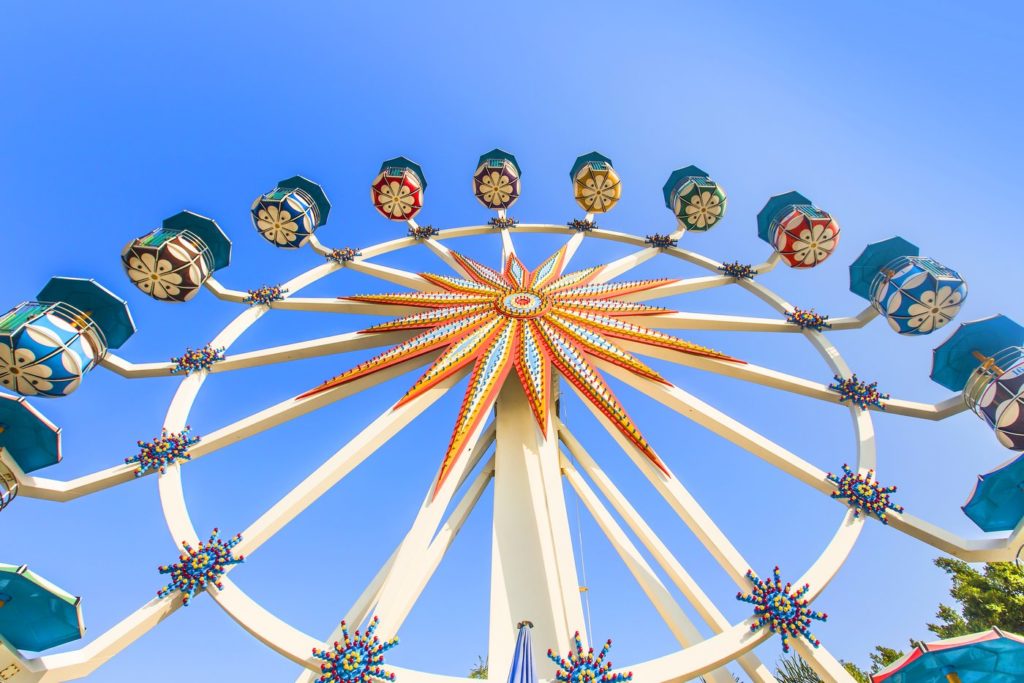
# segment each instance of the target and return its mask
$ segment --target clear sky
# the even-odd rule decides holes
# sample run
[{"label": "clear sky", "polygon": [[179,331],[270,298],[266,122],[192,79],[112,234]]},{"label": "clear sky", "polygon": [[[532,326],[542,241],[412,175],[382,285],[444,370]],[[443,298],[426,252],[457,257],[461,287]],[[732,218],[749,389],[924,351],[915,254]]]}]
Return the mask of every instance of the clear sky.
[{"label": "clear sky", "polygon": [[[118,263],[121,246],[184,207],[217,219],[234,241],[233,263],[217,277],[238,290],[284,280],[323,261],[313,253],[276,251],[249,225],[248,204],[281,178],[300,173],[323,183],[335,206],[320,236],[330,246],[361,246],[396,237],[405,229],[374,214],[366,190],[381,161],[401,153],[422,163],[430,184],[421,220],[442,227],[481,223],[489,217],[468,192],[477,156],[497,145],[515,153],[524,169],[524,194],[513,213],[526,222],[561,223],[577,215],[566,174],[576,155],[596,149],[610,156],[624,179],[624,199],[601,225],[642,235],[673,228],[659,191],[670,170],[692,163],[707,169],[730,193],[728,218],[709,234],[686,237],[687,246],[722,260],[761,261],[769,250],[756,236],[754,216],[770,195],[796,188],[836,216],[843,226],[842,243],[832,260],[809,273],[778,269],[764,280],[796,304],[836,316],[859,312],[865,303],[849,292],[847,267],[867,243],[899,234],[966,276],[971,288],[960,322],[1001,312],[1024,321],[1019,293],[1022,173],[1020,8],[1012,3],[609,3],[366,3],[253,1],[245,3],[7,3],[0,29],[2,84],[0,179],[11,200],[2,228],[1,309],[31,298],[52,274],[94,277],[127,299],[140,330],[119,353],[134,362],[161,361],[212,338],[240,309],[206,294],[180,307],[154,302],[132,288]],[[429,411],[234,572],[232,577],[263,604],[308,633],[326,635],[405,532],[446,444],[457,396]],[[82,598],[91,639],[149,599],[164,581],[155,569],[178,553],[161,516],[154,477],[63,505],[20,499],[0,516],[3,562],[28,565]],[[628,389],[621,389],[647,436],[760,573],[779,563],[791,577],[800,575],[825,547],[844,509]],[[404,391],[413,375],[185,467],[186,495],[198,529],[241,530]],[[862,662],[873,645],[921,638],[949,584],[929,561],[939,553],[870,521],[849,561],[816,604],[831,615],[815,632],[837,656]],[[880,479],[900,486],[898,501],[918,515],[967,535],[977,532],[960,511],[976,476],[1011,457],[977,418],[965,413],[940,424],[877,415]],[[249,637],[208,599],[197,599],[97,672],[92,680],[107,682],[197,680],[290,681],[297,669]],[[490,498],[486,495],[404,627],[392,662],[444,673],[464,673],[486,649]],[[68,399],[32,402],[65,430],[65,462],[40,474],[65,479],[116,464],[157,433],[177,380],[125,380],[99,369]],[[853,440],[844,409],[662,364],[664,375],[823,468],[834,471],[853,456]],[[670,635],[596,527],[568,496],[573,528],[582,533],[595,637],[616,639],[612,659],[623,666],[673,651]],[[748,615],[729,580],[576,402],[568,402],[566,418],[731,620]],[[311,386],[355,363],[354,354],[212,377],[190,419],[196,433],[208,432]],[[900,398],[935,402],[949,393],[928,380],[932,348],[948,335],[900,338],[879,322],[834,337],[855,371]],[[798,335],[703,334],[689,337],[759,363],[824,382],[830,374]],[[235,347],[243,351],[356,329],[368,321],[348,317],[277,312],[264,317]],[[764,305],[730,287],[673,300],[681,310],[771,315]],[[379,284],[343,271],[311,290],[320,297],[371,291]],[[410,269],[442,269],[423,249],[380,260]],[[672,260],[658,259],[641,274],[685,277],[697,273]],[[530,266],[558,242],[518,238]],[[497,238],[465,245],[474,255],[497,260]],[[593,246],[578,257],[595,263],[624,252]],[[781,652],[774,638],[758,650],[770,662]]]}]

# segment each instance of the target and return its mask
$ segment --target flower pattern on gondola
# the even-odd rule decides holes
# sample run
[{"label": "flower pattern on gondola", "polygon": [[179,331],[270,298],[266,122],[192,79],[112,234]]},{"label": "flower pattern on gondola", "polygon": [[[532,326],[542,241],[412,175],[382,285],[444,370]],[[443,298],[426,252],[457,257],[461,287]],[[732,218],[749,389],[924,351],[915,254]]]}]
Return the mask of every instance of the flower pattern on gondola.
[{"label": "flower pattern on gondola", "polygon": [[415,172],[410,169],[403,169],[397,173],[395,169],[385,168],[374,180],[371,187],[371,198],[376,209],[384,216],[392,220],[408,220],[418,214],[423,204],[423,191],[422,182]]},{"label": "flower pattern on gondola", "polygon": [[1004,367],[993,367],[991,379],[982,391],[973,409],[994,431],[998,440],[1003,446],[1016,450],[1024,450],[1024,350],[1019,350],[1011,356],[1010,363],[1002,359],[1000,361]]},{"label": "flower pattern on gondola", "polygon": [[143,292],[158,300],[181,302],[188,301],[197,295],[203,283],[211,274],[211,265],[205,252],[205,245],[198,245],[187,235],[180,233],[170,235],[163,231],[158,230],[129,243],[122,252],[122,265],[133,284]]},{"label": "flower pattern on gondola", "polygon": [[96,353],[94,342],[82,334],[83,330],[53,314],[44,314],[25,324],[9,336],[0,336],[0,386],[26,396],[59,397],[72,393],[79,385],[83,374],[94,366]]},{"label": "flower pattern on gondola", "polygon": [[928,258],[916,257],[904,257],[882,271],[872,284],[872,305],[886,318],[893,330],[903,335],[921,335],[928,334],[944,326],[957,315],[967,295],[967,285],[957,273]]},{"label": "flower pattern on gondola", "polygon": [[807,207],[793,207],[793,209],[775,224],[773,232],[774,236],[773,243],[775,248],[787,265],[797,268],[808,268],[816,266],[827,259],[838,246],[840,234],[839,224],[826,212]]}]

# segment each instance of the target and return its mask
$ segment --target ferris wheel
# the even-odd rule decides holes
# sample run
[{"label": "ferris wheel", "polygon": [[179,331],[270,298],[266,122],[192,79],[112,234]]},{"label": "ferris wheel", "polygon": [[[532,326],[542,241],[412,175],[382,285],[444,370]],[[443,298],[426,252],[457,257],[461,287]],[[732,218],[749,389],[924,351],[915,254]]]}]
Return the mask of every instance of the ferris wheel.
[{"label": "ferris wheel", "polygon": [[[307,670],[298,680],[439,683],[466,679],[394,666],[387,661],[401,627],[485,490],[493,486],[489,660],[491,681],[551,681],[733,681],[724,666],[735,661],[754,682],[776,680],[752,648],[777,634],[827,681],[853,680],[811,630],[827,617],[811,605],[843,565],[866,523],[879,523],[967,561],[1012,561],[1024,546],[1024,501],[1004,483],[1024,470],[1019,459],[981,479],[965,511],[989,536],[969,540],[912,515],[897,504],[896,487],[876,481],[873,412],[937,421],[971,408],[1010,450],[1024,449],[1024,328],[1003,316],[963,324],[936,351],[932,379],[958,393],[934,405],[892,398],[852,372],[831,338],[882,316],[898,335],[927,335],[951,323],[968,292],[962,277],[899,237],[870,245],[851,266],[851,289],[870,303],[856,316],[833,318],[796,307],[762,282],[777,265],[809,270],[832,256],[840,241],[839,221],[796,191],[772,197],[757,216],[758,235],[772,250],[763,264],[721,263],[678,245],[683,236],[715,228],[727,212],[726,192],[695,165],[673,171],[662,190],[674,229],[644,236],[609,230],[596,222],[620,200],[622,183],[610,159],[596,152],[578,157],[570,172],[574,196],[585,215],[561,224],[521,223],[507,213],[521,193],[521,169],[513,155],[498,149],[481,156],[472,179],[474,195],[497,216],[485,225],[441,229],[418,223],[427,186],[423,168],[402,156],[384,162],[371,185],[371,200],[383,217],[406,224],[407,236],[359,249],[326,247],[314,233],[327,222],[331,206],[321,186],[299,175],[281,181],[251,205],[252,224],[263,238],[281,249],[312,248],[326,261],[282,284],[238,292],[213,276],[230,262],[231,242],[214,220],[186,211],[126,245],[121,257],[130,282],[159,302],[188,302],[203,289],[243,309],[206,345],[166,362],[132,363],[113,354],[136,331],[125,302],[95,281],[54,277],[37,296],[0,317],[0,388],[0,448],[0,511],[20,496],[63,502],[154,475],[167,525],[182,553],[160,569],[157,596],[79,650],[27,658],[21,650],[40,651],[83,637],[79,600],[17,564],[0,566],[0,681],[67,681],[85,676],[204,592],[255,638]],[[451,420],[451,436],[410,529],[331,634],[305,634],[261,606],[230,576],[273,537],[440,398],[465,383],[461,403]],[[847,510],[833,536],[802,575],[757,571],[687,489],[607,382],[610,376],[757,457]],[[397,389],[395,402],[238,535],[194,528],[184,494],[190,462],[385,382]],[[139,453],[123,463],[69,482],[32,474],[60,460],[59,430],[27,398],[67,396],[96,365],[127,378],[180,377],[160,435],[139,443]],[[665,378],[648,360],[684,366],[820,401],[850,412],[856,460],[827,472]],[[607,635],[588,633],[564,494],[573,490],[678,642],[678,650],[651,661],[611,663]],[[738,587],[739,596],[708,595],[561,418],[558,396],[574,393],[647,481]],[[187,427],[194,402],[210,374],[375,348],[379,354],[269,407],[201,436]],[[831,383],[793,376],[681,338],[686,330],[801,334],[820,357]],[[230,348],[249,328],[278,309],[380,316],[380,322],[367,328],[240,354]],[[764,303],[765,317],[691,313],[658,306],[659,300],[718,287],[737,287]],[[394,293],[303,298],[302,289],[346,269],[387,282]],[[664,260],[668,272],[682,261],[708,272],[700,277],[633,280],[630,271],[654,259]],[[597,239],[630,247],[631,253],[601,265],[573,266],[578,250]],[[515,244],[539,233],[565,236],[562,245],[538,264],[521,261]],[[427,265],[414,273],[376,262],[377,258],[404,249],[420,250]],[[458,243],[486,239],[496,250],[492,264],[465,255]],[[750,618],[732,624],[720,605],[737,597],[750,605]],[[706,638],[674,595],[682,595],[713,635]]]}]

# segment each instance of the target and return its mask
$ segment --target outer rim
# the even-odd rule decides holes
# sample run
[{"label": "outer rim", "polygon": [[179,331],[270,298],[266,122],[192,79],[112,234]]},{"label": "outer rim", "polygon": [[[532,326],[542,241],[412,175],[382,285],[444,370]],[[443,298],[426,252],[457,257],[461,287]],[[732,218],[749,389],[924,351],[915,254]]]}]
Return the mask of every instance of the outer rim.
[{"label": "outer rim", "polygon": [[[771,636],[767,630],[750,632],[751,619],[747,619],[716,635],[685,649],[632,666],[638,680],[662,683],[687,679],[708,672],[736,659]],[[211,596],[242,627],[273,650],[312,671],[319,671],[319,663],[311,657],[312,648],[322,646],[322,641],[294,628],[263,608],[225,576],[222,590],[210,589]],[[803,577],[793,583],[811,583],[808,597],[813,600],[825,588],[845,562],[863,527],[864,517],[855,517],[849,509],[829,543]],[[175,464],[159,477],[158,485],[163,513],[174,543],[186,540],[194,543],[200,540],[190,518],[181,479],[180,464]],[[181,431],[185,423],[207,373],[197,373],[182,379],[168,409],[163,426],[169,431]],[[874,468],[876,455],[873,426],[870,413],[851,406],[849,410],[854,424],[858,468]],[[257,306],[242,311],[210,343],[226,349],[270,308]],[[839,351],[822,333],[807,329],[802,331],[832,371],[846,375],[849,370]],[[342,265],[328,263],[312,268],[282,285],[292,294],[340,269]],[[740,280],[736,283],[750,291],[780,313],[787,310],[788,302],[758,282]],[[417,683],[452,683],[468,679],[388,666],[405,680]],[[376,244],[361,251],[368,258],[413,246],[421,240],[407,237]],[[603,229],[585,233],[585,238],[600,238],[645,248],[644,237]],[[669,247],[660,251],[717,273],[718,262],[677,247]],[[439,240],[495,233],[493,226],[463,226],[441,231],[435,237]],[[552,224],[519,224],[514,231],[524,233],[576,234],[570,228]]]}]

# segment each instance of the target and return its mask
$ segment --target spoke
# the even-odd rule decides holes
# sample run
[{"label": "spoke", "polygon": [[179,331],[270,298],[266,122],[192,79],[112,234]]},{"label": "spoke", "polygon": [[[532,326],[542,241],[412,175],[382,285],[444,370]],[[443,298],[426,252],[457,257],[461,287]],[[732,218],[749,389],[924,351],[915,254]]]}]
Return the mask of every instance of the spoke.
[{"label": "spoke", "polygon": [[433,354],[427,354],[381,370],[375,373],[303,398],[295,397],[287,399],[277,404],[233,423],[204,436],[202,440],[191,452],[193,460],[271,428],[279,425],[345,398],[352,396],[364,390],[423,365],[433,360]]},{"label": "spoke", "polygon": [[[640,552],[570,462],[563,456],[560,461],[564,475],[643,591],[664,621],[680,645],[687,647],[704,639]],[[732,676],[722,668],[707,675],[709,679],[718,683],[732,683]]]},{"label": "spoke", "polygon": [[485,465],[453,511],[424,552],[420,554],[419,561],[401,581],[403,593],[399,595],[388,595],[383,593],[375,611],[379,613],[382,623],[385,619],[390,633],[397,633],[437,569],[452,543],[489,484],[494,474],[494,458],[492,457]]},{"label": "spoke", "polygon": [[568,271],[568,266],[570,262],[579,248],[586,234],[587,233],[581,231],[574,233],[567,242],[564,248],[564,252],[562,268],[562,272],[564,273]]},{"label": "spoke", "polygon": [[581,394],[582,401],[665,500],[739,587],[747,587],[746,572],[751,566],[743,557],[663,461],[663,469],[655,466],[641,450],[622,434],[608,418]]},{"label": "spoke", "polygon": [[[632,320],[649,327],[664,329],[706,330],[729,331],[798,333],[803,332],[800,327],[784,319],[680,312],[667,312],[632,317]],[[873,307],[869,307],[856,316],[829,319],[829,330],[835,331],[862,328],[879,314]]]},{"label": "spoke", "polygon": [[682,279],[661,285],[653,288],[624,295],[620,298],[625,301],[640,302],[678,295],[736,283],[735,278],[722,275],[712,275]]},{"label": "spoke", "polygon": [[823,646],[813,647],[801,638],[797,637],[790,639],[799,655],[815,672],[822,680],[831,683],[856,683],[855,679],[849,674],[841,663]]},{"label": "spoke", "polygon": [[347,267],[353,271],[369,275],[385,281],[419,291],[441,291],[440,287],[417,274],[395,268],[372,263],[358,258],[346,263]]},{"label": "spoke", "polygon": [[455,384],[461,379],[461,374],[456,373],[408,402],[390,408],[373,422],[253,523],[242,534],[243,539],[236,548],[238,553],[247,555],[251,554],[324,494],[416,417],[444,395]]},{"label": "spoke", "polygon": [[[411,337],[412,333],[382,334],[368,335],[356,332],[335,335],[227,356],[213,365],[208,372],[218,373],[291,361],[372,348],[380,346],[400,343]],[[101,361],[101,365],[126,378],[174,377],[171,371],[176,365],[170,362],[137,364],[108,353]]]},{"label": "spoke", "polygon": [[78,649],[57,654],[40,656],[23,662],[25,668],[28,672],[47,675],[47,680],[57,680],[64,681],[85,677],[140,638],[182,606],[182,596],[177,594],[169,599],[154,598],[86,645]]},{"label": "spoke", "polygon": [[620,258],[603,266],[600,271],[591,282],[598,284],[607,282],[620,276],[646,262],[661,253],[661,249],[656,247],[646,247],[636,252]]},{"label": "spoke", "polygon": [[509,258],[516,255],[516,251],[509,230],[504,228],[499,231],[501,236],[502,246],[502,258],[500,266],[500,269],[503,269]]},{"label": "spoke", "polygon": [[[572,456],[606,499],[623,519],[673,583],[690,603],[713,632],[721,633],[732,625],[717,607],[629,502],[563,423],[558,424],[558,434],[565,448]],[[739,657],[739,664],[755,683],[769,683],[776,680],[765,665],[751,652]]]},{"label": "spoke", "polygon": [[[749,363],[726,362],[707,357],[675,352],[668,349],[622,340],[620,345],[629,351],[757,384],[787,391],[830,403],[839,403],[840,396],[826,384],[805,379]],[[960,393],[945,400],[931,404],[895,399],[884,400],[885,412],[898,415],[933,420],[941,420],[964,411],[968,408]],[[871,406],[870,410],[880,410]]]},{"label": "spoke", "polygon": [[485,429],[477,427],[468,439],[462,455],[456,459],[449,475],[438,488],[436,476],[424,498],[413,524],[399,548],[395,562],[380,591],[380,597],[374,610],[381,622],[382,633],[393,635],[404,618],[398,619],[393,615],[407,613],[415,601],[414,597],[407,607],[401,607],[409,597],[411,577],[416,577],[421,568],[424,554],[427,550],[444,514],[456,493],[488,447],[493,443],[494,424]]},{"label": "spoke", "polygon": [[446,246],[432,237],[428,237],[422,242],[445,263],[462,277],[471,281],[473,277],[469,270],[464,267],[452,254],[451,250]]},{"label": "spoke", "polygon": [[[484,467],[432,541],[422,548],[420,564],[412,568],[419,575],[407,577],[406,591],[413,591],[407,594],[401,606],[396,606],[392,599],[388,625],[392,632],[397,633],[411,609],[430,580],[493,476],[494,466],[493,457]],[[386,597],[381,594],[386,580],[392,575],[395,563],[403,544],[410,540],[411,534],[395,550],[345,616],[345,622],[351,626],[358,626],[368,618],[375,603],[386,601]],[[315,680],[316,673],[305,670],[297,678],[296,683],[310,683]],[[331,642],[341,637],[341,628],[339,624],[325,642]],[[493,444],[493,424],[490,440]],[[481,441],[486,440],[486,432]]]}]

